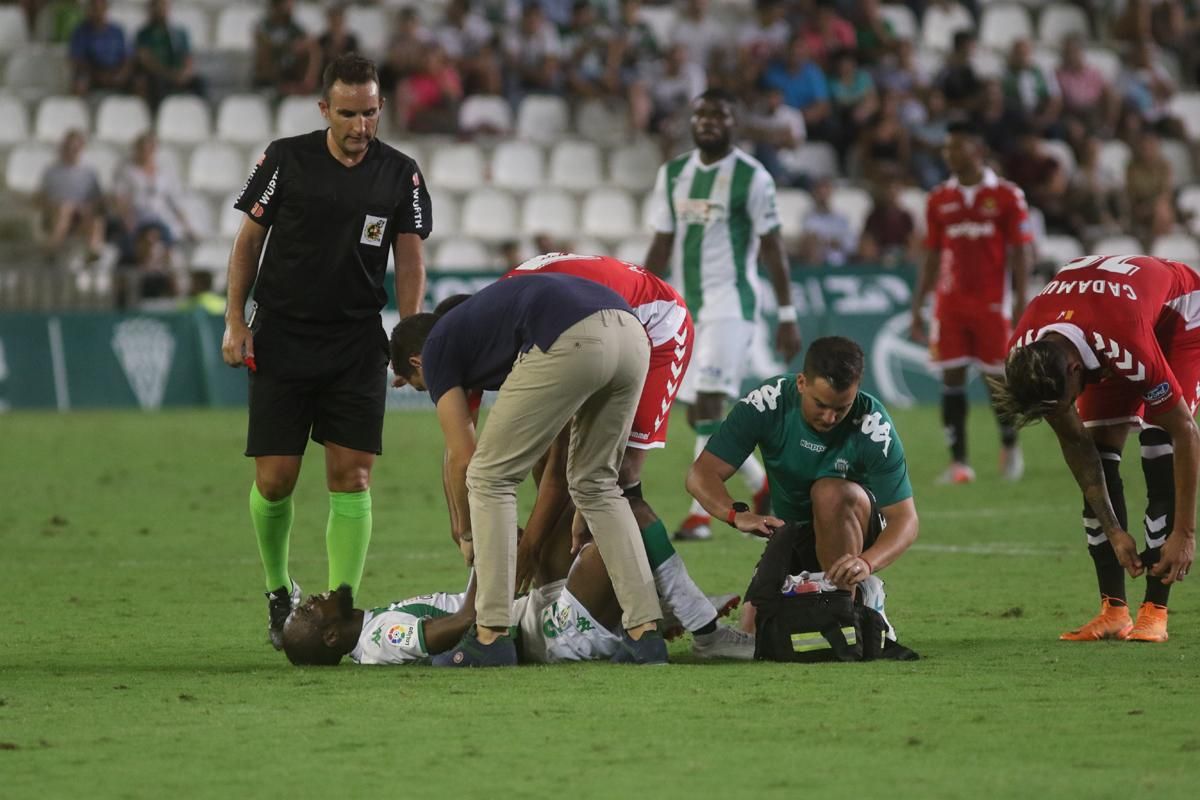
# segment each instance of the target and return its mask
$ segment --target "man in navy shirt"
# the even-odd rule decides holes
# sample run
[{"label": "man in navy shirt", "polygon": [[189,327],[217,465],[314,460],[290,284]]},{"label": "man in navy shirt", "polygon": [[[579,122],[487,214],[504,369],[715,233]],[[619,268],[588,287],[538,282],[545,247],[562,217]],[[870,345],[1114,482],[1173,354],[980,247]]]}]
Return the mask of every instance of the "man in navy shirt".
[{"label": "man in navy shirt", "polygon": [[[649,364],[650,340],[625,300],[605,286],[574,276],[548,273],[492,284],[443,315],[419,314],[403,319],[392,332],[391,355],[396,376],[432,397],[445,438],[447,491],[452,530],[466,558],[475,564],[477,580],[476,625],[456,647],[434,659],[435,666],[488,666],[516,664],[516,651],[509,634],[515,579],[517,514],[516,489],[561,430],[570,423],[569,491],[601,551],[623,612],[624,643],[614,660],[638,663],[665,663],[666,646],[655,628],[661,613],[652,575],[633,513],[618,487],[617,473]],[[467,394],[468,390],[500,390],[477,444]]]}]

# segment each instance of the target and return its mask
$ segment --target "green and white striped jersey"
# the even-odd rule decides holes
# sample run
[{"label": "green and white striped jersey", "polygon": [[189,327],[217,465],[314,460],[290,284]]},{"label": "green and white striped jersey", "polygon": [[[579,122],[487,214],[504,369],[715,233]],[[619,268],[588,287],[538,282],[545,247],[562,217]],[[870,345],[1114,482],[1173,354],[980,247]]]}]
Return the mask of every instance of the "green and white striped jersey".
[{"label": "green and white striped jersey", "polygon": [[671,262],[672,282],[680,289],[696,322],[726,318],[756,319],[759,294],[757,264],[760,237],[781,227],[775,201],[775,184],[769,173],[758,161],[736,147],[723,159],[710,165],[703,165],[696,149],[667,162],[659,169],[652,201],[651,224],[657,232],[675,234]]}]

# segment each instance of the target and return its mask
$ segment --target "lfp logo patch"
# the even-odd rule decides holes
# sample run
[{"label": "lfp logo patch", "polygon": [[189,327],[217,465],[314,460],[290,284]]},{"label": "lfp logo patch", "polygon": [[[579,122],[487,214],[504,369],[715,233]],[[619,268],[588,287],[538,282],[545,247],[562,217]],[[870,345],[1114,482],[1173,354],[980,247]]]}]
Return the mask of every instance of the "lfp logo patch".
[{"label": "lfp logo patch", "polygon": [[389,644],[396,647],[407,647],[412,645],[415,634],[415,626],[402,624],[395,624],[388,628],[385,637]]}]

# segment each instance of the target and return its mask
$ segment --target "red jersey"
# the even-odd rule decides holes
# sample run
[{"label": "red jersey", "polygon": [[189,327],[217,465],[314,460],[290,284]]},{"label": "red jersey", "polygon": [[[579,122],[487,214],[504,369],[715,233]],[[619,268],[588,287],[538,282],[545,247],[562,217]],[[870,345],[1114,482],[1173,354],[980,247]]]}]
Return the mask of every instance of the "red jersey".
[{"label": "red jersey", "polygon": [[1001,179],[990,169],[984,169],[981,183],[967,187],[962,186],[953,178],[939,185],[929,194],[926,212],[927,223],[926,248],[941,252],[939,277],[936,289],[939,300],[1001,312],[1007,317],[1011,312],[1011,282],[1009,277],[1007,251],[1008,245],[1023,245],[1033,241],[1024,194],[1015,184]]},{"label": "red jersey", "polygon": [[1141,395],[1149,415],[1172,408],[1185,394],[1163,352],[1163,344],[1177,340],[1182,334],[1200,329],[1200,276],[1185,264],[1139,255],[1125,256],[1089,256],[1069,261],[1031,303],[1015,327],[1010,349],[1024,346],[1052,332],[1061,334],[1075,345],[1087,370],[1100,370],[1103,376],[1131,383]]},{"label": "red jersey", "polygon": [[653,346],[657,347],[675,339],[687,314],[686,304],[682,297],[665,281],[641,267],[609,257],[556,253],[548,253],[529,259],[506,274],[505,278],[516,277],[526,273],[541,272],[568,274],[599,283],[611,289],[626,300],[639,320],[644,326]]}]

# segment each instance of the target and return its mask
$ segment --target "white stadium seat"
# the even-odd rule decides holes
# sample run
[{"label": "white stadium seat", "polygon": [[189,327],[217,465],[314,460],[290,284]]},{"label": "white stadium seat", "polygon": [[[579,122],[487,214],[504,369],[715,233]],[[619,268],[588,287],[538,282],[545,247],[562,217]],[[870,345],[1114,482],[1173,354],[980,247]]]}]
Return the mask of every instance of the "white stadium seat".
[{"label": "white stadium seat", "polygon": [[1161,258],[1185,262],[1194,267],[1200,264],[1200,245],[1190,234],[1172,234],[1160,237],[1153,242],[1150,251],[1150,255]]},{"label": "white stadium seat", "polygon": [[196,145],[209,140],[212,134],[212,120],[210,108],[207,102],[201,98],[193,95],[171,95],[164,99],[158,110],[156,130],[159,139],[164,142],[192,145]]},{"label": "white stadium seat", "polygon": [[485,245],[477,240],[466,238],[454,238],[442,242],[434,249],[432,261],[435,269],[449,271],[471,271],[491,269],[494,265],[494,260]]},{"label": "white stadium seat", "polygon": [[183,214],[191,228],[201,240],[207,239],[217,234],[217,222],[212,201],[204,195],[195,191],[189,191],[184,193],[179,202],[182,208]]},{"label": "white stadium seat", "polygon": [[26,23],[23,11],[18,5],[0,5],[0,54],[11,53],[21,48],[27,43],[28,37]]},{"label": "white stadium seat", "polygon": [[1189,184],[1193,179],[1194,171],[1191,150],[1185,142],[1169,139],[1161,139],[1161,150],[1163,157],[1167,160],[1171,167],[1173,183],[1177,186]]},{"label": "white stadium seat", "polygon": [[580,103],[575,120],[575,131],[579,137],[607,146],[614,147],[626,143],[629,137],[630,125],[626,103],[611,103],[601,99],[591,98]]},{"label": "white stadium seat", "polygon": [[615,257],[622,261],[642,266],[653,238],[644,234],[635,234],[617,243],[614,252]]},{"label": "white stadium seat", "polygon": [[5,65],[4,82],[8,91],[15,92],[29,99],[39,99],[45,96],[69,92],[70,68],[65,51],[59,47],[26,47],[12,54]]},{"label": "white stadium seat", "polygon": [[229,257],[232,247],[232,239],[204,239],[191,254],[190,266],[193,270],[207,272],[213,275],[213,288],[217,291],[224,291]]},{"label": "white stadium seat", "polygon": [[1036,244],[1037,258],[1038,262],[1048,262],[1060,266],[1076,258],[1086,255],[1085,251],[1081,243],[1073,237],[1068,235],[1048,235]]},{"label": "white stadium seat", "polygon": [[428,174],[428,179],[430,183],[452,191],[466,191],[480,187],[485,181],[485,165],[483,152],[476,144],[462,143],[441,148],[435,152]]},{"label": "white stadium seat", "polygon": [[174,176],[182,185],[187,175],[187,165],[178,148],[172,145],[160,143],[157,149],[156,160],[158,169],[163,172]]},{"label": "white stadium seat", "polygon": [[145,23],[147,18],[145,4],[125,2],[123,3],[110,3],[108,11],[108,17],[109,21],[119,26],[124,32],[127,42],[131,47],[137,33]]},{"label": "white stadium seat", "polygon": [[118,170],[127,160],[126,156],[115,147],[100,141],[89,142],[79,157],[82,163],[92,167],[96,172],[102,188],[106,192],[110,192],[114,189],[115,179]]},{"label": "white stadium seat", "polygon": [[265,98],[259,94],[234,94],[225,98],[218,107],[216,123],[216,135],[218,139],[243,145],[256,144],[273,138],[273,122],[270,108]]},{"label": "white stadium seat", "polygon": [[568,238],[574,236],[580,229],[577,205],[573,197],[564,191],[549,189],[530,193],[524,198],[521,216],[521,233],[530,236],[545,234],[558,238]]},{"label": "white stadium seat", "polygon": [[972,30],[975,26],[974,21],[966,8],[958,4],[953,4],[944,9],[932,6],[926,9],[923,20],[921,42],[925,47],[944,52],[951,51],[954,34],[961,30]]},{"label": "white stadium seat", "polygon": [[915,187],[906,187],[900,190],[898,197],[898,204],[910,214],[913,220],[915,232],[920,235],[924,235],[927,227],[926,210],[927,193],[922,189]]},{"label": "white stadium seat", "polygon": [[856,237],[860,236],[865,221],[873,205],[872,198],[866,190],[860,188],[843,186],[834,188],[830,203],[831,209],[845,216],[849,222],[851,229]]},{"label": "white stadium seat", "polygon": [[459,109],[458,121],[460,133],[506,134],[511,131],[513,123],[512,111],[506,99],[497,95],[469,95],[462,103]]},{"label": "white stadium seat", "polygon": [[144,100],[139,97],[114,95],[104,98],[96,111],[95,134],[98,139],[114,143],[127,145],[140,135],[152,129],[152,119],[150,111]]},{"label": "white stadium seat", "polygon": [[463,234],[489,242],[496,242],[512,238],[518,228],[518,211],[516,203],[511,195],[501,190],[490,187],[485,187],[476,190],[469,194],[463,206],[460,229]]},{"label": "white stadium seat", "polygon": [[514,140],[501,142],[493,152],[491,163],[491,176],[493,185],[505,189],[521,192],[531,191],[544,184],[544,156],[540,147],[530,142]]},{"label": "white stadium seat", "polygon": [[896,3],[885,3],[879,6],[880,15],[891,27],[893,33],[899,39],[907,39],[916,43],[920,30],[915,14],[909,7]]},{"label": "white stadium seat", "polygon": [[630,195],[623,190],[614,188],[598,188],[589,193],[584,199],[581,214],[581,230],[584,235],[609,242],[613,242],[638,234],[635,204]]},{"label": "white stadium seat", "polygon": [[320,2],[297,2],[293,10],[293,19],[308,35],[316,37],[326,28],[326,13]]},{"label": "white stadium seat", "polygon": [[776,196],[776,206],[780,217],[782,234],[786,242],[793,243],[798,242],[803,233],[803,222],[813,205],[811,197],[806,191],[798,189],[779,189]]},{"label": "white stadium seat", "polygon": [[640,140],[639,142],[619,148],[613,152],[610,161],[610,182],[618,187],[637,192],[647,191],[653,187],[658,169],[663,159],[659,148],[650,140]]},{"label": "white stadium seat", "polygon": [[423,156],[427,155],[432,156],[432,150],[427,152],[418,142],[411,140],[401,140],[386,138],[382,140],[390,146],[406,155],[415,161],[421,168],[423,172],[428,165]]},{"label": "white stadium seat", "polygon": [[639,19],[649,27],[658,44],[662,47],[671,40],[673,28],[677,20],[678,14],[677,9],[669,5],[662,5],[652,6],[648,4],[642,4],[639,13]]},{"label": "white stadium seat", "polygon": [[1028,10],[1022,6],[1010,3],[999,3],[984,6],[981,17],[979,32],[979,43],[983,47],[1007,53],[1013,42],[1019,38],[1033,39],[1033,30]]},{"label": "white stadium seat", "polygon": [[565,99],[551,95],[529,95],[523,99],[517,111],[516,135],[520,138],[545,144],[549,144],[563,137],[568,128],[568,108]]},{"label": "white stadium seat", "polygon": [[983,79],[1001,78],[1006,70],[1006,60],[999,52],[985,48],[979,48],[973,53],[972,65],[978,76]]},{"label": "white stadium seat", "polygon": [[433,226],[430,236],[430,240],[439,240],[449,238],[458,232],[460,225],[460,203],[454,196],[432,185],[429,189],[433,214]]},{"label": "white stadium seat", "polygon": [[793,149],[781,152],[780,157],[789,169],[811,178],[832,177],[838,175],[838,160],[836,152],[833,146],[826,142],[814,142],[805,143]]},{"label": "white stadium seat", "polygon": [[40,102],[35,113],[34,136],[37,140],[54,143],[60,142],[68,129],[78,129],[86,134],[90,132],[89,110],[85,101],[79,96],[50,96]]},{"label": "white stadium seat", "polygon": [[1057,161],[1060,167],[1068,177],[1074,174],[1076,167],[1076,159],[1073,151],[1069,144],[1062,140],[1048,139],[1042,139],[1041,144],[1042,148]]},{"label": "white stadium seat", "polygon": [[1093,243],[1092,252],[1110,255],[1142,254],[1144,248],[1136,238],[1126,235],[1118,235],[1103,238]]},{"label": "white stadium seat", "polygon": [[579,192],[584,192],[601,185],[603,181],[602,159],[599,147],[591,142],[576,140],[561,141],[551,149],[549,160],[549,171],[548,178],[551,186]]},{"label": "white stadium seat", "polygon": [[276,114],[275,135],[280,138],[291,137],[325,129],[328,125],[320,111],[317,96],[288,96],[281,101]]},{"label": "white stadium seat", "polygon": [[1122,69],[1120,56],[1110,48],[1098,46],[1085,47],[1085,62],[1099,70],[1109,82],[1116,81]]},{"label": "white stadium seat", "polygon": [[1079,34],[1085,39],[1089,38],[1089,27],[1087,17],[1081,8],[1063,3],[1054,3],[1041,11],[1038,23],[1038,39],[1044,44],[1054,47],[1060,46],[1064,38],[1070,34]]},{"label": "white stadium seat", "polygon": [[216,20],[214,39],[214,48],[221,50],[231,50],[249,53],[254,50],[254,35],[257,24],[265,13],[265,7],[254,5],[228,5],[221,9]]},{"label": "white stadium seat", "polygon": [[218,220],[217,227],[220,236],[232,238],[236,236],[245,218],[245,214],[233,206],[237,195],[232,194],[220,198],[217,202],[216,211]]},{"label": "white stadium seat", "polygon": [[188,184],[195,189],[225,196],[238,189],[245,183],[248,173],[246,169],[244,152],[236,146],[226,142],[208,142],[198,146],[191,154],[189,161]]},{"label": "white stadium seat", "polygon": [[190,47],[193,53],[205,51],[211,48],[213,43],[212,28],[208,12],[198,6],[181,3],[172,6],[170,10],[170,18],[173,23],[185,29],[188,35]]},{"label": "white stadium seat", "polygon": [[24,102],[15,96],[0,94],[0,149],[27,141],[30,135],[30,126],[29,115]]},{"label": "white stadium seat", "polygon": [[1169,102],[1169,107],[1172,113],[1180,119],[1188,138],[1194,141],[1200,141],[1200,91],[1192,91],[1190,92],[1181,92],[1173,96]]},{"label": "white stadium seat", "polygon": [[40,187],[42,175],[46,168],[57,159],[55,147],[45,143],[26,143],[17,146],[9,152],[5,170],[5,185],[9,191],[24,194],[32,194]]},{"label": "white stadium seat", "polygon": [[1101,146],[1099,157],[1100,163],[1110,169],[1122,187],[1124,186],[1127,166],[1131,156],[1130,148],[1122,141],[1114,139],[1104,142]]},{"label": "white stadium seat", "polygon": [[1177,199],[1177,206],[1182,213],[1190,231],[1194,234],[1200,234],[1200,185],[1193,184],[1185,187],[1179,193]]},{"label": "white stadium seat", "polygon": [[[346,10],[346,27],[357,36],[359,44],[365,55],[379,57],[385,55],[392,26],[390,16],[385,14],[383,9],[358,5],[350,5]],[[324,23],[319,27],[309,32],[316,37],[326,28]]]}]

